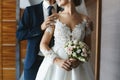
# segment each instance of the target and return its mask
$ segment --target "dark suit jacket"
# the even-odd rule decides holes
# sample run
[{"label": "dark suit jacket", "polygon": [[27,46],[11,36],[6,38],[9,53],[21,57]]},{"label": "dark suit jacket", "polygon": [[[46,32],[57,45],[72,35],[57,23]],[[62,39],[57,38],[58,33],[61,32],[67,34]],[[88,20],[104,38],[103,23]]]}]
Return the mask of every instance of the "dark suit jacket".
[{"label": "dark suit jacket", "polygon": [[[43,6],[42,3],[44,2],[39,3],[41,4],[31,6],[26,8],[24,11],[23,15],[19,24],[19,26],[16,33],[16,36],[18,40],[28,40],[27,46],[27,50],[26,54],[25,63],[24,67],[27,69],[29,69],[35,61],[36,58],[39,51],[39,45],[44,31],[42,31],[40,27],[44,20],[43,10]],[[57,11],[60,11],[61,9],[62,8],[58,7]]]}]

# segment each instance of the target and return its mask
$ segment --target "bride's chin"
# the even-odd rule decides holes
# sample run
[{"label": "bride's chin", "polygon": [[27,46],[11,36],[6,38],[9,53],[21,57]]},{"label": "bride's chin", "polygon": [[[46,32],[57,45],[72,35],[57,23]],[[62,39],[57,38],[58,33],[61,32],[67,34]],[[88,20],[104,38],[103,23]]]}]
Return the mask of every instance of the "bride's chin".
[{"label": "bride's chin", "polygon": [[62,5],[58,4],[56,4],[60,7],[62,7]]},{"label": "bride's chin", "polygon": [[57,4],[59,5],[57,6],[64,7],[64,5],[62,4]]},{"label": "bride's chin", "polygon": [[64,4],[62,4],[58,1],[55,2],[59,5],[57,6],[61,6],[60,7],[64,6]]}]

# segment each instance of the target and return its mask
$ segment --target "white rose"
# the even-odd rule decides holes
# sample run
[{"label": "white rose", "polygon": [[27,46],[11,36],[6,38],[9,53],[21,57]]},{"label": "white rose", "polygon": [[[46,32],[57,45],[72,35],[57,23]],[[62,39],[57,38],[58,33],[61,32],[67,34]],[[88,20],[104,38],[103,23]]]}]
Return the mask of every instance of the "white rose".
[{"label": "white rose", "polygon": [[75,45],[78,44],[78,40],[74,40],[73,42]]},{"label": "white rose", "polygon": [[80,53],[81,51],[81,49],[79,49],[75,52]]}]

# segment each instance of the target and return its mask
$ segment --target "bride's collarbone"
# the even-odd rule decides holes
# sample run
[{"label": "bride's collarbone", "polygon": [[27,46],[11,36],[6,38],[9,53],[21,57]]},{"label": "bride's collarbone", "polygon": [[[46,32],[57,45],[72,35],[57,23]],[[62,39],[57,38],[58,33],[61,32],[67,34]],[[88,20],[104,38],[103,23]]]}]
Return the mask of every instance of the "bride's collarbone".
[{"label": "bride's collarbone", "polygon": [[67,18],[59,18],[59,21],[63,23],[64,24],[68,25],[69,26],[75,25],[81,23],[82,23],[83,20],[81,19],[76,19],[78,18],[72,19],[74,18],[65,17]]},{"label": "bride's collarbone", "polygon": [[82,17],[83,19],[82,15],[81,18],[79,15],[79,19],[77,15],[77,17],[73,17],[66,15],[60,15],[59,17],[59,21],[63,24],[70,28],[72,31],[77,25],[82,24],[83,20]]}]

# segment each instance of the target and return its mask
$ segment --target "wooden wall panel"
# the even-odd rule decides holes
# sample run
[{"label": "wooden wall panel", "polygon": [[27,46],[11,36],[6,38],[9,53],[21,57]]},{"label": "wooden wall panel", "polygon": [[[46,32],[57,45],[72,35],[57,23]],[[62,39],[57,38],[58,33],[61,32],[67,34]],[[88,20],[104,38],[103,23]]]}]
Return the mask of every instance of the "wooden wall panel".
[{"label": "wooden wall panel", "polygon": [[3,71],[3,80],[16,80],[14,73],[15,75],[16,73],[15,69],[8,70],[6,67]]},{"label": "wooden wall panel", "polygon": [[17,47],[13,46],[14,47],[10,46],[4,46],[3,49],[3,67],[6,68],[15,68],[15,61],[16,63],[15,58],[16,54],[15,53],[15,48]]},{"label": "wooden wall panel", "polygon": [[2,25],[1,20],[2,20],[1,16],[2,18],[1,13],[2,13],[1,10],[2,6],[1,5],[1,0],[0,1],[0,80],[2,80],[2,74],[3,76],[2,71],[2,46],[1,48],[2,44],[1,46],[2,42],[2,38],[1,40],[2,36]]},{"label": "wooden wall panel", "polygon": [[15,35],[16,31],[16,0],[0,0],[0,63],[1,61],[0,66],[0,80],[15,80],[16,78],[16,35],[15,37],[16,33]]},{"label": "wooden wall panel", "polygon": [[15,33],[16,31],[16,23],[14,22],[3,22],[3,26],[2,29],[4,33]]},{"label": "wooden wall panel", "polygon": [[2,16],[4,21],[7,20],[15,20],[16,19],[15,14],[16,16],[16,10],[12,9],[3,9],[2,11],[4,15]]},{"label": "wooden wall panel", "polygon": [[2,26],[3,33],[2,34],[3,38],[1,39],[3,39],[2,43],[4,44],[2,45],[7,44],[11,44],[15,45],[16,43],[16,36],[15,38],[16,34],[15,36],[16,30],[16,23],[14,22],[3,22],[3,28]]},{"label": "wooden wall panel", "polygon": [[16,0],[2,0],[2,7],[5,8],[16,9],[16,5],[15,7],[16,3]]},{"label": "wooden wall panel", "polygon": [[2,13],[3,15],[2,16],[3,20],[16,20],[16,0],[2,0]]},{"label": "wooden wall panel", "polygon": [[12,45],[10,46],[15,45],[16,37],[15,38],[15,33],[3,33],[2,37],[3,35],[3,43],[2,41],[3,45]]}]

